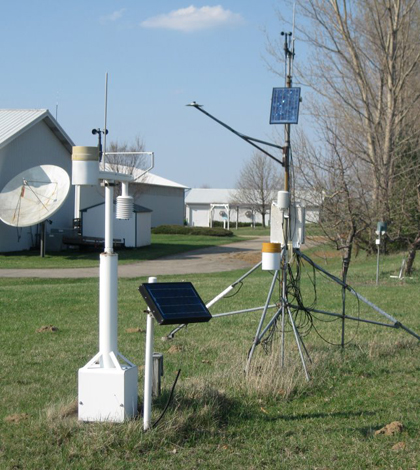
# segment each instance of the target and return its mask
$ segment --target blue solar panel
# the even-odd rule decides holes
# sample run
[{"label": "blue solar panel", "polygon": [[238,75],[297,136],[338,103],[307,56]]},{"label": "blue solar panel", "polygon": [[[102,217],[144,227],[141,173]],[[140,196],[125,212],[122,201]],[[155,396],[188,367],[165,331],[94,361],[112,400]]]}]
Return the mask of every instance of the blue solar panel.
[{"label": "blue solar panel", "polygon": [[195,289],[191,282],[165,282],[163,283],[144,283],[140,285],[139,290],[146,302],[151,312],[159,324],[182,324],[208,321],[212,318],[210,313]]},{"label": "blue solar panel", "polygon": [[297,124],[299,115],[300,92],[301,88],[273,88],[270,119],[270,124]]}]

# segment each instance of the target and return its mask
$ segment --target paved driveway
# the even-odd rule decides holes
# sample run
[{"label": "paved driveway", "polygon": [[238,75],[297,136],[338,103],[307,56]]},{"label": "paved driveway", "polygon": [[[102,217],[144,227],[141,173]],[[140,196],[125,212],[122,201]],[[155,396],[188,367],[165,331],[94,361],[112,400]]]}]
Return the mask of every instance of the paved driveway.
[{"label": "paved driveway", "polygon": [[[118,266],[119,277],[124,278],[178,274],[203,273],[219,272],[245,268],[253,266],[261,260],[261,247],[263,242],[269,241],[269,237],[260,237],[256,239],[190,251],[153,260],[123,265]],[[46,278],[86,278],[99,276],[99,267],[94,268],[52,269],[0,269],[0,277],[16,278],[21,277]]]}]

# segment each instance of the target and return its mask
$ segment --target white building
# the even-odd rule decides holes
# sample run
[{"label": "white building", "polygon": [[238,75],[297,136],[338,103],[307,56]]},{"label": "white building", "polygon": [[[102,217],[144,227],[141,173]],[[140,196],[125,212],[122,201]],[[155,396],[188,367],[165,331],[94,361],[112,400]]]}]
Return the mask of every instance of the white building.
[{"label": "white building", "polygon": [[[58,166],[66,170],[69,175],[71,174],[71,155],[73,142],[53,117],[47,109],[0,109],[0,191],[14,177],[23,171],[42,164],[49,164]],[[0,252],[20,251],[29,249],[37,244],[40,234],[40,226],[36,225],[31,227],[19,228],[9,226],[0,221]],[[73,187],[63,206],[50,219],[52,223],[47,227],[58,229],[72,227],[74,200]]]},{"label": "white building", "polygon": [[[262,224],[262,216],[257,211],[255,206],[247,204],[238,204],[235,200],[236,189],[210,189],[194,188],[189,191],[185,198],[185,216],[189,226],[194,226],[211,227],[215,221],[219,222],[223,222],[225,226],[231,228],[236,227],[237,222],[241,223],[258,224]],[[310,201],[315,199],[307,197],[303,193],[294,199],[306,206],[306,222],[317,222],[319,217],[319,205]],[[270,214],[268,210],[266,217],[266,224],[270,225]]]}]

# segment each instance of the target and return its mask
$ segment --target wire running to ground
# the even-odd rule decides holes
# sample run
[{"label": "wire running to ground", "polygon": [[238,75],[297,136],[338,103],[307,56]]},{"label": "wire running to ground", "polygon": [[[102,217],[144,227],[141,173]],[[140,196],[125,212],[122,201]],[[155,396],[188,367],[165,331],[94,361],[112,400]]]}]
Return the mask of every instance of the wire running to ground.
[{"label": "wire running to ground", "polygon": [[175,388],[179,377],[181,372],[180,368],[177,373],[176,377],[171,390],[170,395],[164,409],[161,414],[158,418],[152,425],[150,429],[152,429],[156,427],[162,419],[166,413],[172,400]]}]

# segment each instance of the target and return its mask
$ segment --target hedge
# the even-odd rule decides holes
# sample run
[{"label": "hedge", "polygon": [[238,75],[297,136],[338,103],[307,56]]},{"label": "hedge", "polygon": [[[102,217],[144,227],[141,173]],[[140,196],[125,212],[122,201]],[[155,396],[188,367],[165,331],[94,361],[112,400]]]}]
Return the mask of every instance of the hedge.
[{"label": "hedge", "polygon": [[163,234],[186,235],[215,236],[220,237],[230,237],[234,235],[232,231],[221,228],[198,227],[194,227],[178,225],[162,225],[152,229],[152,234]]}]

